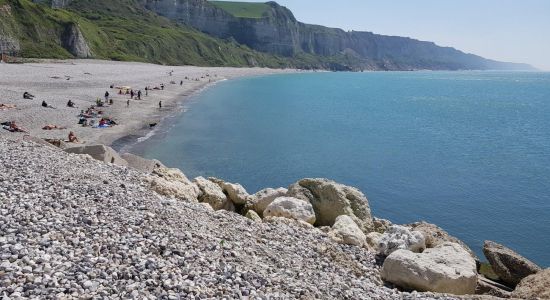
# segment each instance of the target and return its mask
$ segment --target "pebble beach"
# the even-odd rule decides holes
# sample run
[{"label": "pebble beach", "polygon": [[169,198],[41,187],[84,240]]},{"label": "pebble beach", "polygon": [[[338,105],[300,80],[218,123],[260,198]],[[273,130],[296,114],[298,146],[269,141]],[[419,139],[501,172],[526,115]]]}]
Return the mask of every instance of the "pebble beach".
[{"label": "pebble beach", "polygon": [[[73,131],[81,142],[88,144],[99,143],[108,145],[118,139],[137,131],[148,128],[150,124],[158,123],[165,116],[176,113],[184,98],[217,81],[247,76],[263,75],[296,71],[255,68],[219,68],[184,66],[165,66],[141,63],[92,60],[45,60],[38,63],[12,64],[0,64],[0,105],[16,106],[13,108],[0,110],[0,122],[15,122],[32,136],[43,138],[66,140],[69,132]],[[98,98],[103,101],[106,90],[110,95],[114,104],[98,108],[103,112],[102,116],[115,120],[118,125],[108,128],[81,127],[78,123],[80,112],[95,104]],[[130,99],[130,95],[119,95],[116,88],[111,87],[129,87],[135,91],[142,90],[142,100]],[[12,133],[6,130],[0,130],[0,136],[12,139],[20,139],[26,133]],[[54,125],[67,129],[55,130],[42,130],[45,125]],[[154,88],[162,85],[166,87],[162,90],[150,90],[146,97],[145,87]],[[22,98],[25,91],[35,96],[32,100]],[[66,107],[69,100],[75,102],[76,108]],[[41,107],[42,101],[46,101],[52,108]],[[159,110],[159,102],[163,103]]]}]

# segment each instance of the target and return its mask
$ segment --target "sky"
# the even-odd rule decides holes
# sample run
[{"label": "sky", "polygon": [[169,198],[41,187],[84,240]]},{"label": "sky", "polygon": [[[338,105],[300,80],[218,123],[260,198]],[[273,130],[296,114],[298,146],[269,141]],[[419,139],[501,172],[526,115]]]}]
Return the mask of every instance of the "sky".
[{"label": "sky", "polygon": [[[432,41],[441,46],[450,46],[466,52],[501,61],[528,63],[542,70],[550,71],[550,0],[341,0],[337,1],[321,0],[275,0],[280,4],[291,9],[298,20],[302,22],[359,31],[369,31],[380,34],[404,36],[427,41]],[[248,2],[264,2],[256,0],[240,0]]]}]

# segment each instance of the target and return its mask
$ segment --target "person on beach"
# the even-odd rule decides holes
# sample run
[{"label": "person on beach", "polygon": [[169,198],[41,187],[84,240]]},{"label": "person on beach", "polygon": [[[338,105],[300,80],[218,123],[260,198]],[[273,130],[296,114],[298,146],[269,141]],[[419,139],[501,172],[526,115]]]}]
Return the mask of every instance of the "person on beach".
[{"label": "person on beach", "polygon": [[42,107],[55,109],[56,108],[52,106],[48,104],[47,103],[47,102],[43,100],[41,106],[42,104]]},{"label": "person on beach", "polygon": [[159,101],[159,109],[163,108],[162,107],[162,101]]},{"label": "person on beach", "polygon": [[105,101],[107,102],[109,98],[109,94],[110,95],[108,91],[106,91],[104,97],[105,97]]},{"label": "person on beach", "polygon": [[149,89],[146,85],[145,90],[145,96],[148,96],[148,89]]},{"label": "person on beach", "polygon": [[67,107],[74,108],[75,108],[75,104],[76,103],[72,102],[72,100],[69,100],[67,103]]},{"label": "person on beach", "polygon": [[58,126],[56,125],[49,124],[45,126],[41,129],[46,130],[50,130],[57,129],[61,130],[62,129],[66,129],[67,127]]},{"label": "person on beach", "polygon": [[140,100],[141,100],[141,96],[142,94],[141,90],[138,90],[137,95],[137,99]]},{"label": "person on beach", "polygon": [[162,83],[160,84],[161,90],[164,90],[164,83]]},{"label": "person on beach", "polygon": [[23,97],[24,99],[28,99],[32,100],[35,96],[25,91],[23,95]]},{"label": "person on beach", "polygon": [[131,89],[130,94],[131,99],[134,99],[134,91],[132,90]]},{"label": "person on beach", "polygon": [[13,121],[9,122],[5,122],[0,124],[3,125],[3,128],[11,132],[20,132],[27,133],[29,132],[20,127],[14,122],[16,121]]},{"label": "person on beach", "polygon": [[130,105],[130,99],[128,99],[127,102],[127,107],[131,106]]},{"label": "person on beach", "polygon": [[183,80],[180,81],[180,86],[184,85],[183,84]]},{"label": "person on beach", "polygon": [[73,133],[75,132],[70,131],[69,135],[68,136],[68,141],[72,143],[79,143],[79,141],[75,134]]}]

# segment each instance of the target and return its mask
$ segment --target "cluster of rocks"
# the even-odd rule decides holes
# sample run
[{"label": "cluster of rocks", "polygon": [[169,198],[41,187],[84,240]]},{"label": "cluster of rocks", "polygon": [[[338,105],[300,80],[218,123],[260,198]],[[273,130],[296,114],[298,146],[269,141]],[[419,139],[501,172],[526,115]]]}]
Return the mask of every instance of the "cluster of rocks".
[{"label": "cluster of rocks", "polygon": [[[233,204],[226,207],[242,213],[253,202],[238,200],[243,190],[236,186],[212,184],[204,187],[188,180],[178,170],[165,168],[161,164],[129,156],[120,156],[132,167],[136,162],[144,171],[109,163],[101,163],[89,155],[71,154],[31,142],[17,142],[0,139],[0,299],[132,298],[137,299],[337,299],[453,299],[447,296],[431,293],[409,293],[386,287],[382,283],[375,255],[359,247],[336,243],[323,231],[313,228],[308,218],[300,222],[285,218],[264,216],[256,221],[223,209],[216,211],[206,202],[225,207],[228,197]],[[287,206],[286,201],[281,209],[272,211],[302,218],[308,210],[301,206]],[[254,197],[265,201],[268,195]]]},{"label": "cluster of rocks", "polygon": [[[521,257],[493,243],[486,243],[486,256],[504,283],[493,282],[477,273],[478,258],[465,244],[435,225],[423,222],[400,226],[385,220],[372,217],[367,198],[360,190],[326,179],[302,179],[286,188],[269,188],[250,194],[239,184],[226,182],[220,179],[198,177],[190,181],[180,170],[165,167],[162,163],[129,154],[120,155],[106,146],[87,146],[61,151],[27,142],[16,143],[0,140],[0,193],[1,203],[0,230],[8,234],[0,238],[0,294],[6,297],[47,295],[89,297],[116,295],[120,297],[213,298],[394,299],[452,299],[445,295],[487,294],[496,296],[529,298],[536,290],[537,296],[544,295],[547,273]],[[516,290],[511,294],[511,282]]]}]

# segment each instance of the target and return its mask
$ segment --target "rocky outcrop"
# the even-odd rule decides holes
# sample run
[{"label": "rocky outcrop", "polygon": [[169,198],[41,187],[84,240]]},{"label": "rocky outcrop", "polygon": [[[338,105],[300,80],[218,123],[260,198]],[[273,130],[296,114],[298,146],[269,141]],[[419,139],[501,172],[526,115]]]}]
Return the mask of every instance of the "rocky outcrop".
[{"label": "rocky outcrop", "polygon": [[376,232],[377,231],[369,233],[366,236],[366,241],[368,245],[373,251],[378,252],[379,250],[378,245],[379,247],[380,240],[382,237],[382,233]]},{"label": "rocky outcrop", "polygon": [[397,225],[393,225],[380,237],[377,248],[378,252],[382,255],[387,256],[394,252],[398,250],[408,250],[412,252],[422,252],[426,248],[424,236],[420,232],[416,231],[411,231],[406,227]]},{"label": "rocky outcrop", "polygon": [[144,177],[145,182],[148,182],[152,190],[161,195],[171,198],[193,202],[197,202],[200,191],[197,185],[191,182],[179,169],[171,168],[167,168],[161,165],[154,167],[150,175]]},{"label": "rocky outcrop", "polygon": [[216,178],[210,177],[209,180],[219,185],[227,196],[234,204],[238,205],[242,205],[246,204],[250,196],[246,190],[243,186],[237,183],[237,184],[230,183]]},{"label": "rocky outcrop", "polygon": [[281,217],[305,222],[310,224],[314,224],[316,219],[315,214],[312,207],[310,203],[296,198],[288,197],[279,197],[269,204],[263,213],[264,217]]},{"label": "rocky outcrop", "polygon": [[476,289],[475,293],[478,295],[487,295],[502,298],[510,298],[512,289],[509,288],[503,285],[486,278],[482,276],[478,276],[478,280]]},{"label": "rocky outcrop", "polygon": [[263,222],[262,221],[261,217],[254,211],[253,210],[249,210],[245,215],[245,217],[259,223]]},{"label": "rocky outcrop", "polygon": [[104,145],[91,145],[87,146],[81,146],[64,149],[64,151],[68,153],[79,154],[86,154],[97,160],[107,163],[110,163],[122,166],[126,166],[129,164],[123,159],[122,159],[116,151],[109,147]]},{"label": "rocky outcrop", "polygon": [[460,244],[465,250],[469,252],[476,261],[478,261],[476,254],[463,242],[455,237],[449,235],[446,231],[434,224],[429,223],[425,222],[415,222],[406,226],[413,230],[419,232],[424,236],[427,249],[428,248],[433,248],[437,246],[446,242],[450,242]]},{"label": "rocky outcrop", "polygon": [[267,188],[259,191],[253,195],[250,196],[247,205],[246,203],[247,208],[252,209],[262,217],[264,211],[271,202],[273,202],[276,198],[285,196],[288,190],[285,188],[279,188],[275,189],[271,188]]},{"label": "rocky outcrop", "polygon": [[222,210],[233,211],[235,210],[234,205],[227,197],[223,192],[223,190],[215,183],[203,177],[198,177],[194,179],[194,183],[199,187],[200,191],[198,198],[199,202],[207,203],[211,205],[214,210]]},{"label": "rocky outcrop", "polygon": [[522,279],[532,274],[539,272],[541,268],[532,262],[507,247],[491,241],[485,241],[483,248],[483,252],[491,265],[492,268],[502,281],[513,287],[517,285]]},{"label": "rocky outcrop", "polygon": [[128,163],[128,167],[138,170],[145,173],[151,173],[156,169],[160,169],[158,168],[164,167],[162,163],[160,161],[156,160],[145,159],[145,158],[129,153],[124,153],[120,156]]},{"label": "rocky outcrop", "polygon": [[473,294],[475,291],[477,282],[476,263],[469,253],[458,244],[454,243],[444,243],[434,248],[427,249],[422,253],[417,253],[407,250],[397,250],[387,257],[383,263],[381,275],[383,279],[402,288],[420,291],[427,291],[456,294],[456,295]]},{"label": "rocky outcrop", "polygon": [[337,218],[329,233],[329,236],[338,243],[359,246],[363,246],[366,240],[366,236],[350,217],[346,215],[342,215]]},{"label": "rocky outcrop", "polygon": [[517,285],[515,289],[512,293],[512,298],[525,299],[550,299],[550,269],[545,269],[537,273],[529,276],[525,278]]},{"label": "rocky outcrop", "polygon": [[348,215],[359,227],[365,234],[373,230],[373,222],[368,201],[364,194],[355,188],[343,185],[327,179],[303,179],[298,182],[290,186],[288,190],[288,196],[294,197],[308,201],[314,207],[316,218],[315,226],[332,226],[339,215]]},{"label": "rocky outcrop", "polygon": [[93,57],[89,46],[80,29],[78,25],[74,23],[70,23],[70,24],[66,26],[65,31],[62,36],[62,43],[64,48],[65,48],[73,55],[77,58],[88,58]]}]

